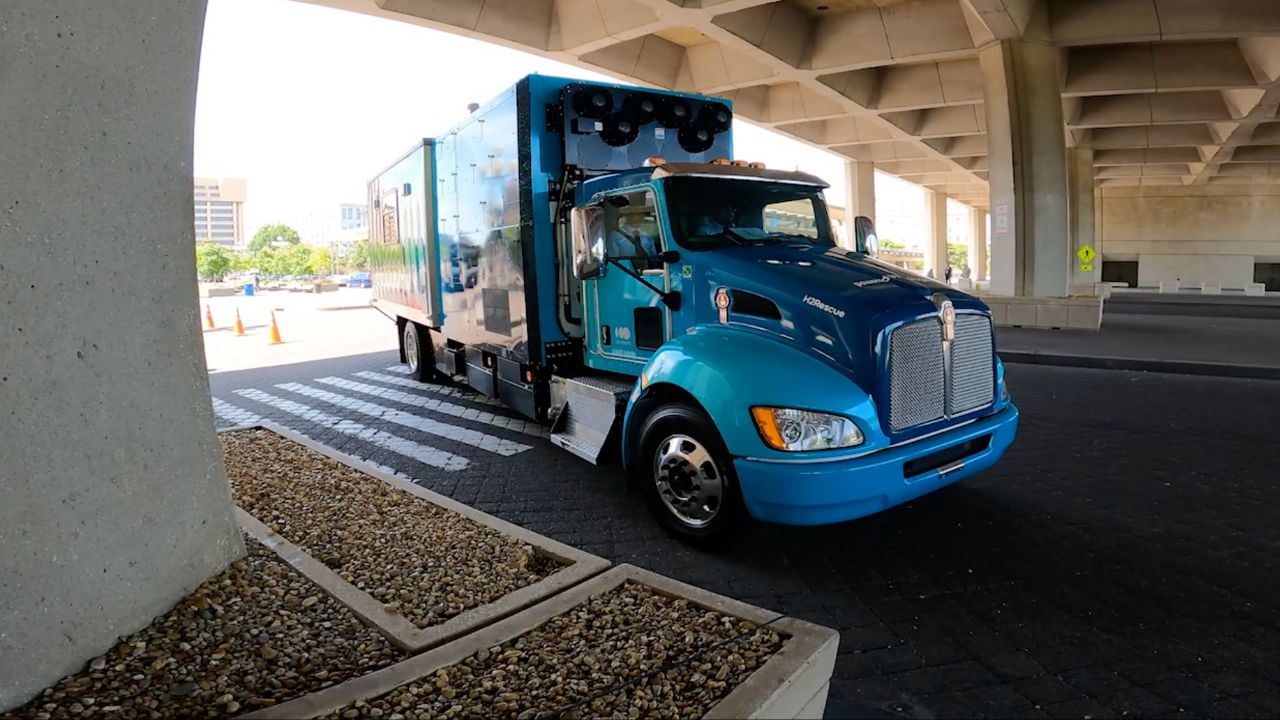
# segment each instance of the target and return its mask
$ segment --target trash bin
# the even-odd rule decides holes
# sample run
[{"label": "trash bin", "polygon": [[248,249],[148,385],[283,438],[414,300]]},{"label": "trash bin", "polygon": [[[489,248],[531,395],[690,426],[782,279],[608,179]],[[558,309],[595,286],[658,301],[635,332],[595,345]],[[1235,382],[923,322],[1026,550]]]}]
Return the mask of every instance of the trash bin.
[{"label": "trash bin", "polygon": [[243,286],[243,292],[245,296],[254,296],[254,292],[255,288],[253,283],[248,283]]}]

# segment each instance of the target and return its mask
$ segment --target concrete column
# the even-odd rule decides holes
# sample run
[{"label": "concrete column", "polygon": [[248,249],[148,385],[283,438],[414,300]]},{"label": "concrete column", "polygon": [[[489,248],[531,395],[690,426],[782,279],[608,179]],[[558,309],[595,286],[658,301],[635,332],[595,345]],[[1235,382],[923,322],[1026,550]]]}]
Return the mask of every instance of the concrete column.
[{"label": "concrete column", "polygon": [[992,224],[991,237],[991,291],[996,294],[1049,297],[1065,297],[1070,279],[1066,166],[1059,70],[1061,51],[1045,38],[1046,12],[1042,7],[1024,39],[997,41],[980,48],[979,57],[985,88]]},{"label": "concrete column", "polygon": [[853,229],[853,219],[859,215],[869,217],[874,223],[875,216],[874,162],[846,160],[844,164],[846,185],[845,208],[845,226],[850,250],[854,245]]},{"label": "concrete column", "polygon": [[866,216],[874,222],[876,217],[876,202],[874,182],[874,163],[867,161],[846,160],[844,164],[845,168],[846,192],[846,210],[848,217],[860,216]]},{"label": "concrete column", "polygon": [[987,263],[987,231],[988,213],[978,208],[970,208],[970,219],[971,227],[969,253],[969,263],[974,281],[987,279],[986,267]]},{"label": "concrete column", "polygon": [[41,0],[5,0],[0,12],[0,250],[0,713],[26,700],[145,625],[244,552],[215,436],[201,337],[194,267],[191,157],[197,65],[205,7],[204,0],[62,0],[54,7]]},{"label": "concrete column", "polygon": [[926,241],[924,256],[925,267],[927,271],[931,271],[934,278],[941,281],[945,279],[945,269],[948,261],[947,248],[947,195],[933,191],[925,190],[927,214],[929,224],[929,235]]},{"label": "concrete column", "polygon": [[[1094,154],[1092,148],[1077,148],[1067,149],[1069,196],[1069,225],[1071,240],[1069,261],[1071,269],[1072,285],[1090,286],[1101,280],[1101,250],[1096,242],[1095,227],[1095,181]],[[1092,271],[1080,270],[1081,262],[1076,254],[1083,245],[1089,245],[1098,255],[1091,264]]]}]

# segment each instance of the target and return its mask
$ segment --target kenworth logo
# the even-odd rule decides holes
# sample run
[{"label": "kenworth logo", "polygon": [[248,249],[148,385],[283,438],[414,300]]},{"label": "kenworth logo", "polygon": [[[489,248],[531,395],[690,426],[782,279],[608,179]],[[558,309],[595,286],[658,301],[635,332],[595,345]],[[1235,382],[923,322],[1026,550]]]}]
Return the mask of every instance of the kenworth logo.
[{"label": "kenworth logo", "polygon": [[838,318],[842,318],[846,315],[845,311],[825,303],[819,299],[812,296],[807,295],[803,298],[803,302],[817,308],[829,313]]},{"label": "kenworth logo", "polygon": [[863,280],[852,283],[853,286],[860,288],[873,285],[888,283],[891,281],[891,277],[887,275],[883,275],[878,278]]}]

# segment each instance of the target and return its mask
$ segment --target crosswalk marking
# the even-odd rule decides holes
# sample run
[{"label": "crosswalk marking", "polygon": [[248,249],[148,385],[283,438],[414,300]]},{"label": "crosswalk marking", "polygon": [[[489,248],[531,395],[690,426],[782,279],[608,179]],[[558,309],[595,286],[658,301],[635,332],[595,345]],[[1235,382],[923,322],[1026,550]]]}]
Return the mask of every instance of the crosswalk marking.
[{"label": "crosswalk marking", "polygon": [[464,406],[433,398],[425,398],[418,395],[336,377],[316,378],[315,382],[418,407],[467,420],[499,427],[542,438],[548,437],[548,430],[540,424]]},{"label": "crosswalk marking", "polygon": [[284,383],[275,387],[333,404],[349,410],[472,446],[504,456],[511,456],[531,449],[531,446],[474,430],[437,421],[343,395],[296,383]]},{"label": "crosswalk marking", "polygon": [[211,401],[216,416],[223,418],[229,426],[235,426],[256,425],[262,422],[262,417],[249,411],[233,405],[215,397]]},{"label": "crosswalk marking", "polygon": [[467,468],[470,462],[467,458],[383,431],[318,410],[305,405],[254,389],[240,389],[233,392],[243,397],[267,405],[317,424],[323,425],[337,432],[353,436],[378,447],[383,448],[445,471],[457,471]]},{"label": "crosswalk marking", "polygon": [[504,409],[508,407],[498,400],[470,391],[438,384],[424,383],[403,377],[390,376],[368,371],[360,371],[353,374],[358,377],[374,380],[403,387],[411,388],[458,399]]}]

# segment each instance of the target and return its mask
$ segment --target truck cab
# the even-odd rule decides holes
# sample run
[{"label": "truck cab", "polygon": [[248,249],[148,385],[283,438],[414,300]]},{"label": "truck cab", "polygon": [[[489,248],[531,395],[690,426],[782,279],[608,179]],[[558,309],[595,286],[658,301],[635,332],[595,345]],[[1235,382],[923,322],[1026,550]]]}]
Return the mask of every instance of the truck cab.
[{"label": "truck cab", "polygon": [[[728,104],[717,99],[532,77],[480,113],[490,134],[513,107],[507,144],[514,167],[491,166],[498,181],[468,199],[463,183],[477,149],[425,143],[427,200],[421,250],[384,251],[385,267],[375,270],[375,297],[398,317],[403,359],[422,380],[442,372],[551,425],[551,442],[592,463],[617,458],[637,483],[658,520],[672,533],[690,540],[718,540],[733,535],[747,518],[805,526],[844,521],[878,512],[984,470],[997,462],[1015,437],[1018,416],[1005,387],[989,311],[977,297],[877,260],[874,227],[866,217],[853,220],[841,239],[824,201],[825,182],[809,174],[732,160]],[[489,212],[490,227],[468,233],[440,212]],[[397,176],[371,184],[370,199],[412,189]],[[374,218],[390,204],[403,209],[403,196],[373,208]],[[460,257],[473,257],[471,274],[459,272]]]}]

